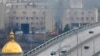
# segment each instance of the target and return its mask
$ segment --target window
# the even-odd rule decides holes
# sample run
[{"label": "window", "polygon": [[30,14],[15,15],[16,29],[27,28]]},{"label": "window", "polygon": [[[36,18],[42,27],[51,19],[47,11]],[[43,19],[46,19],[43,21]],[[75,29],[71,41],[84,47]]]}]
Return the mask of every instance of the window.
[{"label": "window", "polygon": [[31,25],[34,25],[33,21],[32,23],[31,21]]},{"label": "window", "polygon": [[77,15],[79,13],[76,11],[74,11],[74,15]]},{"label": "window", "polygon": [[26,11],[21,12],[24,14],[26,14]]},{"label": "window", "polygon": [[34,30],[34,27],[31,27],[32,30]]},{"label": "window", "polygon": [[33,10],[33,14],[36,14],[35,10],[34,12]]},{"label": "window", "polygon": [[45,11],[42,13],[45,14]]},{"label": "window", "polygon": [[84,20],[84,17],[82,17],[81,20]]},{"label": "window", "polygon": [[27,5],[25,5],[25,8],[27,8]]},{"label": "window", "polygon": [[72,28],[75,27],[79,27],[79,23],[72,23]]},{"label": "window", "polygon": [[38,17],[36,17],[36,20],[38,20]]},{"label": "window", "polygon": [[42,21],[44,18],[45,17],[41,17]]},{"label": "window", "polygon": [[40,28],[35,28],[36,31],[40,30],[38,29]]},{"label": "window", "polygon": [[21,17],[21,20],[23,20],[23,17]]},{"label": "window", "polygon": [[32,7],[35,8],[36,6],[38,6],[33,3]]},{"label": "window", "polygon": [[26,20],[28,20],[28,17],[26,17]]},{"label": "window", "polygon": [[19,3],[19,0],[17,0],[17,3]]},{"label": "window", "polygon": [[35,24],[38,25],[38,23]]},{"label": "window", "polygon": [[76,20],[79,20],[78,16],[77,18],[76,16]]},{"label": "window", "polygon": [[89,14],[91,14],[91,11],[88,11]]},{"label": "window", "polygon": [[16,17],[12,16],[8,18],[12,19],[10,20],[12,20]]},{"label": "window", "polygon": [[18,23],[16,23],[16,26],[18,26]]},{"label": "window", "polygon": [[41,27],[43,24],[43,22],[41,20],[40,23]]},{"label": "window", "polygon": [[16,20],[20,19],[18,18],[20,17],[16,17]]},{"label": "window", "polygon": [[100,17],[98,17],[99,18],[100,20]]},{"label": "window", "polygon": [[18,5],[16,5],[16,8],[18,8]]},{"label": "window", "polygon": [[74,20],[73,17],[70,17],[70,20]]},{"label": "window", "polygon": [[84,15],[84,12],[81,12],[82,15]]},{"label": "window", "polygon": [[31,17],[31,20],[33,20],[33,17]]},{"label": "window", "polygon": [[89,17],[86,17],[86,20],[89,20]]},{"label": "window", "polygon": [[16,14],[16,11],[14,11],[13,14]]},{"label": "window", "polygon": [[94,20],[94,17],[91,17],[91,20]]}]

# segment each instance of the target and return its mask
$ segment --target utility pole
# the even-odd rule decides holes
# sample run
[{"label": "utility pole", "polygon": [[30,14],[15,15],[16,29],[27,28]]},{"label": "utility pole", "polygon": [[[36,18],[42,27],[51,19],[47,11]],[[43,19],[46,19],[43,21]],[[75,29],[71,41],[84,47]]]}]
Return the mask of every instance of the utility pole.
[{"label": "utility pole", "polygon": [[77,41],[77,56],[78,56],[78,33],[76,32],[77,28],[75,28],[74,31],[76,35]]}]

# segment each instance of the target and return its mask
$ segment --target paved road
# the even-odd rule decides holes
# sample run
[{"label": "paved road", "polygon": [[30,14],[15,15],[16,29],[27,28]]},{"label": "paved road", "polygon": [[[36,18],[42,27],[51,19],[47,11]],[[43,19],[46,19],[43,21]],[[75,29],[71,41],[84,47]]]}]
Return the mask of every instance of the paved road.
[{"label": "paved road", "polygon": [[[72,56],[91,56],[100,50],[99,42],[100,38],[99,40],[98,35],[100,35],[100,30],[99,32],[100,28],[100,24],[98,24],[93,26],[86,28],[88,27],[84,28],[86,27],[79,29],[81,30],[75,31],[76,30],[69,32],[70,34],[67,33],[62,35],[57,36],[57,39],[55,36],[55,38],[50,40],[47,42],[46,42],[40,46],[39,46],[36,48],[32,50],[25,54],[27,56],[51,56],[53,55],[49,55],[52,53],[50,52],[56,52],[56,55],[53,56],[69,56],[69,55]],[[68,52],[70,53],[65,53],[65,55],[64,55],[60,52],[58,52],[64,48],[66,48],[67,52]],[[88,49],[84,49],[84,46],[88,46],[89,48]],[[92,31],[95,32],[91,34],[88,32]],[[89,38],[91,40],[89,43]],[[71,51],[71,52],[68,51],[72,50]],[[78,50],[77,48],[78,45]],[[96,39],[93,39],[94,38]],[[82,44],[84,45],[81,45]]]},{"label": "paved road", "polygon": [[[78,46],[78,49],[77,48],[73,49],[75,50],[71,52],[66,54],[67,55],[63,55],[63,56],[91,56],[99,51],[100,51],[100,34],[96,36],[95,36],[92,38],[83,43],[82,45]],[[85,49],[86,46],[90,47],[87,49]],[[77,54],[77,49],[78,51],[78,55]]]},{"label": "paved road", "polygon": [[[36,56],[50,56],[50,54],[52,51],[55,51],[56,52],[56,56],[59,56],[59,49],[66,48],[67,47],[68,48],[68,46],[71,46],[69,47],[71,49],[74,48],[77,45],[77,35],[76,32],[74,32],[75,34],[71,35],[71,36],[69,36],[68,38],[64,38],[64,40],[61,40],[55,44],[51,46],[50,45],[48,49],[43,50],[42,52],[39,53]],[[98,27],[90,28],[90,29],[85,30],[78,33],[78,44],[79,44],[86,41],[87,39],[90,39],[92,36],[99,34],[100,32],[98,30],[100,30],[100,26],[97,26]],[[89,31],[91,31],[91,30],[95,32],[93,34],[89,34]],[[77,54],[76,51],[75,52],[73,51],[73,53],[72,56],[75,56],[75,54]],[[86,52],[86,53],[89,53],[89,52],[86,51],[83,51],[83,54]],[[91,49],[90,53],[92,53],[93,52],[93,49]],[[79,49],[78,54],[80,54],[80,49]],[[32,56],[33,54],[30,55],[28,56]],[[67,36],[63,36],[63,37],[67,37]],[[91,46],[91,45],[90,45]],[[79,47],[78,47],[79,48]],[[92,48],[92,47],[91,47]]]}]

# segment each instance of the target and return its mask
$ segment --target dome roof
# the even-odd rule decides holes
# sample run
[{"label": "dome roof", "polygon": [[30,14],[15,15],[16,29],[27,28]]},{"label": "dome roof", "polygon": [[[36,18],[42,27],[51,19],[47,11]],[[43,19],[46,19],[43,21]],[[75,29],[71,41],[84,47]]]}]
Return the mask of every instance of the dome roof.
[{"label": "dome roof", "polygon": [[6,43],[2,49],[2,53],[6,54],[8,53],[12,54],[15,53],[22,53],[23,52],[21,47],[14,39],[14,33],[12,32],[10,32],[10,40]]}]

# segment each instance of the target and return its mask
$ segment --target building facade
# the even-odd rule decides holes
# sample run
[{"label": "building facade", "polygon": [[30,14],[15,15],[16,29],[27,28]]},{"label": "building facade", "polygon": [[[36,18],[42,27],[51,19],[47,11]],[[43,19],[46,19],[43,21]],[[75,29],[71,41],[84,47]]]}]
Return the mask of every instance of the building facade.
[{"label": "building facade", "polygon": [[5,4],[0,3],[0,30],[3,30],[5,28],[6,16],[6,8],[7,8]]},{"label": "building facade", "polygon": [[67,9],[64,13],[62,21],[63,29],[65,29],[63,28],[67,25],[66,24],[70,25],[70,28],[77,27],[84,25],[98,22],[98,10],[96,9],[90,9],[78,8],[75,8],[71,9]]},{"label": "building facade", "polygon": [[24,24],[27,24],[29,26],[26,26],[26,29],[30,28],[29,29],[29,31],[47,31],[51,32],[54,28],[54,12],[50,9],[44,7],[40,5],[29,4],[25,3],[20,3],[22,4],[13,4],[9,15],[10,25],[12,25],[14,29],[21,30],[22,30],[22,28],[25,28],[25,26],[23,27]]},{"label": "building facade", "polygon": [[82,0],[69,0],[69,7],[72,8],[82,8]]}]

